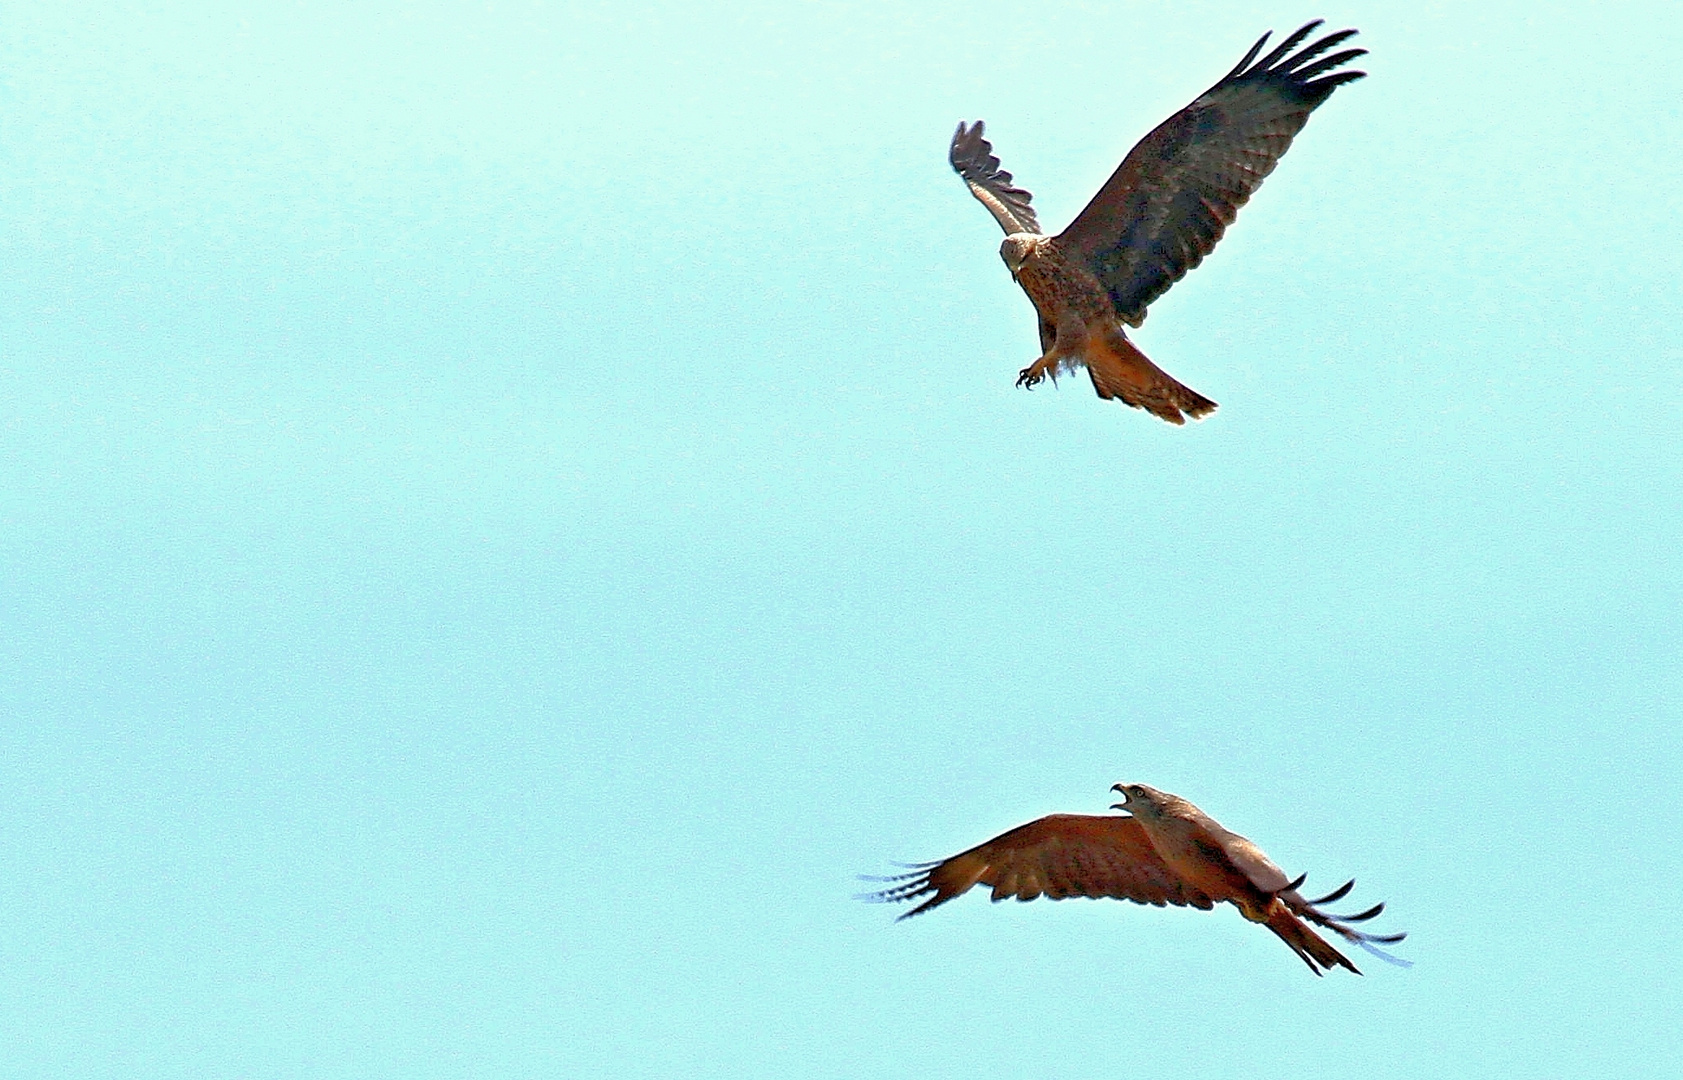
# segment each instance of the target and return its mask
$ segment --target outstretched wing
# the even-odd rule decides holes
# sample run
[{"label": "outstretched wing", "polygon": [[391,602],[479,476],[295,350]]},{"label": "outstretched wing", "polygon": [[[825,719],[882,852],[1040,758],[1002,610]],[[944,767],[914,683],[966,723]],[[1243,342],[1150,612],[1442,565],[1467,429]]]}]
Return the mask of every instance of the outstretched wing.
[{"label": "outstretched wing", "polygon": [[983,136],[984,122],[979,120],[973,125],[959,123],[950,147],[949,160],[953,167],[965,181],[971,192],[992,214],[1007,234],[1041,232],[1035,213],[1030,204],[1032,197],[1028,191],[1014,186],[1012,175],[1001,168],[1000,160],[993,155],[991,145]]},{"label": "outstretched wing", "polygon": [[1207,910],[1214,906],[1209,897],[1181,881],[1156,853],[1135,818],[1123,816],[1051,815],[1011,830],[987,842],[943,861],[920,866],[912,873],[889,879],[892,886],[861,898],[878,902],[905,901],[934,894],[900,918],[916,915],[964,893],[977,884],[990,885],[994,902],[1013,896],[1025,902],[1043,895],[1055,900],[1069,897],[1112,898],[1156,905],[1191,906]]},{"label": "outstretched wing", "polygon": [[1241,207],[1275,167],[1315,109],[1340,85],[1364,77],[1364,71],[1324,74],[1367,52],[1351,48],[1317,59],[1355,34],[1353,29],[1330,34],[1291,55],[1292,51],[1319,26],[1319,19],[1296,31],[1260,60],[1255,60],[1270,36],[1265,34],[1226,77],[1139,142],[1085,209],[1056,240],[1084,262],[1107,289],[1119,318],[1133,327],[1143,323],[1147,306],[1211,251]]}]

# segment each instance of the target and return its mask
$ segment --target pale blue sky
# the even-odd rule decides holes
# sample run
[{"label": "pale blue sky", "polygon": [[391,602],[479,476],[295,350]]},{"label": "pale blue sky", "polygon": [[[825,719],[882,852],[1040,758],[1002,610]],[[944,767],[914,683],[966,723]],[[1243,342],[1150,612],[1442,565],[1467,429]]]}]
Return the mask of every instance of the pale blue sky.
[{"label": "pale blue sky", "polygon": [[[1676,1076],[1682,1067],[1680,881],[1683,323],[1683,18],[1675,4],[985,4],[260,4],[0,4],[0,1072],[21,1077],[515,1077]],[[995,255],[1000,233],[945,164],[953,124],[978,117],[1052,229],[1062,228],[1140,135],[1227,71],[1259,33],[1318,17],[1361,29],[1369,78],[1335,94],[1209,261],[1154,306],[1140,346],[1222,410],[1182,430],[1094,398],[1083,376],[1029,395],[1011,384],[1036,351],[1033,313]],[[1321,887],[1355,876],[1417,966],[1315,980],[1280,942],[1237,916],[1082,902],[989,905],[979,892],[908,924],[852,899],[856,875],[950,854],[1046,811],[1102,812],[1122,778],[1181,792]]]}]

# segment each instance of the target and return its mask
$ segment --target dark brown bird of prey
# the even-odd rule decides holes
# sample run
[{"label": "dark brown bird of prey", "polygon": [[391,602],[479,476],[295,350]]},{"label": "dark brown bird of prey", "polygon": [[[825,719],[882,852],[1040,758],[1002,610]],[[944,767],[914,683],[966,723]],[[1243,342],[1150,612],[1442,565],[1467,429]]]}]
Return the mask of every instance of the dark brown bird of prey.
[{"label": "dark brown bird of prey", "polygon": [[1359,969],[1310,926],[1326,929],[1390,962],[1408,966],[1375,946],[1402,941],[1406,934],[1375,936],[1350,926],[1379,916],[1383,903],[1353,915],[1332,915],[1319,908],[1343,899],[1355,885],[1353,880],[1317,900],[1307,900],[1297,891],[1307,875],[1291,880],[1251,840],[1229,831],[1187,800],[1142,784],[1116,784],[1125,801],[1111,808],[1130,811],[1131,816],[1051,815],[1023,825],[946,860],[916,865],[912,873],[876,880],[891,883],[888,888],[860,897],[875,902],[899,902],[929,896],[900,919],[917,915],[962,894],[978,884],[992,887],[992,900],[1079,897],[1120,899],[1158,906],[1170,904],[1208,910],[1222,900],[1234,904],[1247,920],[1263,924],[1281,939],[1318,975],[1337,966],[1359,974]]},{"label": "dark brown bird of prey", "polygon": [[984,123],[959,124],[950,148],[950,163],[1007,233],[1000,256],[1037,309],[1042,356],[1018,374],[1018,385],[1028,387],[1084,364],[1099,396],[1142,408],[1176,425],[1211,412],[1218,406],[1162,371],[1129,341],[1121,324],[1139,328],[1151,303],[1209,254],[1237,213],[1275,167],[1313,111],[1339,86],[1365,76],[1360,70],[1329,73],[1367,51],[1351,48],[1322,56],[1358,32],[1348,28],[1297,49],[1321,24],[1318,19],[1298,30],[1257,60],[1270,35],[1265,34],[1224,78],[1141,140],[1073,223],[1055,238],[1042,235],[1028,192],[1015,186],[984,136]]}]

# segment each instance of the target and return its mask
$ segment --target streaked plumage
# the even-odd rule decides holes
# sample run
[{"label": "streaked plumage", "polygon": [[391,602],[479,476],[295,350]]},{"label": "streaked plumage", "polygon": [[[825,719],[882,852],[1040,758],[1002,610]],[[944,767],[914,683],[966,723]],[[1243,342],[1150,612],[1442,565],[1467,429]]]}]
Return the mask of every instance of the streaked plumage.
[{"label": "streaked plumage", "polygon": [[1308,925],[1319,926],[1389,961],[1404,964],[1375,947],[1403,940],[1404,934],[1373,936],[1350,926],[1381,914],[1383,903],[1353,915],[1332,915],[1318,907],[1344,899],[1354,881],[1317,900],[1307,900],[1297,891],[1305,877],[1290,880],[1252,841],[1226,829],[1185,799],[1141,784],[1115,785],[1126,801],[1111,808],[1128,810],[1132,816],[1053,815],[1022,825],[958,855],[938,862],[917,865],[912,873],[884,879],[890,887],[862,898],[884,903],[929,898],[899,918],[909,918],[949,901],[979,884],[991,887],[993,900],[1079,897],[1119,899],[1158,906],[1173,905],[1209,910],[1222,901],[1234,904],[1248,920],[1264,924],[1287,944],[1317,975],[1338,965],[1360,975],[1359,969]]},{"label": "streaked plumage", "polygon": [[1320,24],[1319,19],[1301,28],[1258,60],[1269,35],[1265,33],[1228,75],[1141,140],[1078,217],[1056,238],[1042,235],[1028,192],[1016,186],[985,139],[983,122],[959,125],[950,147],[949,161],[1008,235],[1000,253],[1038,311],[1042,356],[1019,374],[1018,385],[1029,387],[1070,368],[1085,365],[1101,398],[1115,398],[1177,424],[1215,410],[1216,404],[1170,377],[1131,344],[1121,325],[1140,327],[1151,303],[1211,251],[1240,208],[1274,168],[1312,112],[1339,86],[1364,76],[1361,71],[1328,72],[1367,52],[1351,48],[1323,56],[1356,33],[1353,29],[1330,34],[1292,54]]}]

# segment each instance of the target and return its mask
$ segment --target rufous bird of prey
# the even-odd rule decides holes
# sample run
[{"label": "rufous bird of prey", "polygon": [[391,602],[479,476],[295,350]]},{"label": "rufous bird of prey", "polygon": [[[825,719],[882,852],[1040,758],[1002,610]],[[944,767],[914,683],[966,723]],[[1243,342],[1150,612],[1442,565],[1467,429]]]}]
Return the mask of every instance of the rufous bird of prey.
[{"label": "rufous bird of prey", "polygon": [[1028,191],[1016,187],[984,136],[984,123],[959,124],[950,148],[950,163],[1007,233],[1000,256],[1037,309],[1042,356],[1018,374],[1018,386],[1031,387],[1061,371],[1085,365],[1099,396],[1142,408],[1176,425],[1211,412],[1218,406],[1162,371],[1129,341],[1121,324],[1139,328],[1151,303],[1211,251],[1237,213],[1275,167],[1311,114],[1338,86],[1365,76],[1360,70],[1326,74],[1367,52],[1350,48],[1322,56],[1357,33],[1352,28],[1328,35],[1292,53],[1321,24],[1318,19],[1295,32],[1259,60],[1266,33],[1224,78],[1141,140],[1077,218],[1055,238],[1042,235]]},{"label": "rufous bird of prey", "polygon": [[1122,899],[1144,904],[1187,906],[1208,910],[1222,900],[1236,905],[1247,920],[1263,924],[1280,938],[1318,975],[1338,965],[1360,975],[1357,968],[1308,924],[1324,928],[1392,963],[1408,965],[1375,947],[1404,940],[1404,933],[1376,937],[1350,926],[1379,916],[1383,903],[1353,915],[1332,915],[1318,907],[1342,900],[1354,886],[1353,880],[1317,900],[1307,900],[1297,891],[1307,875],[1291,880],[1249,839],[1229,831],[1187,800],[1142,784],[1116,784],[1125,801],[1111,808],[1128,810],[1132,816],[1053,815],[1025,824],[944,861],[914,865],[912,874],[870,879],[894,884],[860,898],[876,902],[910,901],[933,893],[900,919],[920,914],[981,884],[992,887],[992,900],[1078,897]]}]

